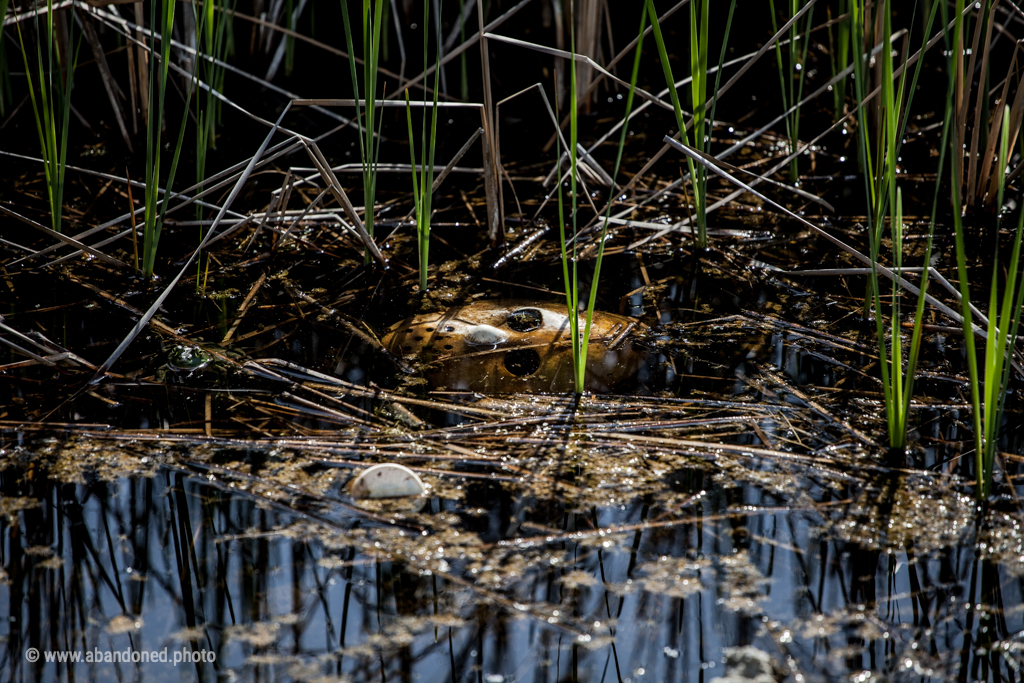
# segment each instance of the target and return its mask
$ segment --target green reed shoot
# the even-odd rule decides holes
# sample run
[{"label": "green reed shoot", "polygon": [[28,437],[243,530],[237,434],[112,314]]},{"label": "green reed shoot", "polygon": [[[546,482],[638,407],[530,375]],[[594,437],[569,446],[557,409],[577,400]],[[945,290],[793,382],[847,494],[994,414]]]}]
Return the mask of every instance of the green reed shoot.
[{"label": "green reed shoot", "polygon": [[[594,272],[589,293],[584,332],[580,347],[579,359],[574,356],[574,376],[577,393],[582,393],[585,377],[586,363],[597,291],[603,259],[613,198],[610,196],[606,208],[599,240]],[[613,182],[618,176],[626,140],[629,117],[632,111],[634,96],[639,72],[647,15],[642,8],[629,91],[627,96],[624,117],[626,124],[621,127],[620,136],[614,169],[612,175]],[[570,308],[570,317],[574,318],[573,312]],[[615,192],[613,186],[610,191]],[[565,250],[563,241],[563,255]]]},{"label": "green reed shoot", "polygon": [[[575,390],[577,394],[583,393],[585,381],[585,352],[579,332],[579,314],[578,303],[579,297],[577,247],[577,171],[578,167],[577,146],[578,122],[578,99],[576,83],[575,46],[575,30],[570,21],[570,57],[569,64],[570,84],[569,88],[570,102],[570,138],[568,148],[572,233],[571,277],[566,237],[566,224],[562,196],[561,150],[556,151],[557,201],[561,257],[573,356],[573,366]],[[559,117],[556,97],[555,106],[557,120]],[[592,284],[592,288],[596,288],[597,284],[596,279]]]},{"label": "green reed shoot", "polygon": [[[151,277],[154,273],[156,257],[165,216],[179,161],[194,87],[194,79],[190,78],[184,109],[166,180],[165,200],[160,201],[161,158],[162,140],[162,115],[166,105],[166,88],[169,74],[171,42],[176,2],[172,0],[151,0],[151,13],[153,29],[150,36],[149,85],[149,103],[147,127],[146,162],[145,214],[143,241],[143,277]],[[205,24],[205,13],[201,21],[197,21],[199,35],[203,32]],[[159,59],[156,58],[158,35],[160,44]],[[194,69],[198,72],[198,58],[194,63]]]},{"label": "green reed shoot", "polygon": [[[719,68],[716,70],[715,83],[713,91],[716,95],[712,98],[711,105],[710,120],[708,126],[708,133],[703,138],[704,143],[700,148],[706,153],[710,153],[710,140],[715,121],[715,114],[718,101],[717,95],[721,82],[721,78],[727,52],[728,42],[737,0],[731,0],[718,61]],[[707,172],[706,168],[701,165],[701,168]],[[703,109],[707,108],[706,103]]]},{"label": "green reed shoot", "polygon": [[[221,103],[214,91],[223,92],[226,69],[213,60],[223,61],[227,45],[229,13],[217,10],[218,0],[202,0],[202,19],[197,31],[197,46],[196,63],[202,63],[203,80],[209,87],[196,97],[196,174],[197,192],[202,192],[208,151],[216,148],[216,127],[220,117]],[[200,223],[199,242],[204,238],[202,222],[204,209],[197,205],[196,214]],[[197,291],[201,291],[204,278],[196,277]],[[203,271],[203,263],[201,259],[197,262],[197,275]],[[202,59],[202,53],[213,59]]]},{"label": "green reed shoot", "polygon": [[[33,77],[21,29],[21,23],[17,24],[21,49],[44,167],[47,193],[51,211],[51,226],[57,232],[61,232],[64,184],[73,81],[80,38],[77,46],[69,47],[72,55],[62,55],[55,44],[54,9],[52,0],[47,0],[45,20],[45,25],[41,30],[38,14],[34,18],[36,41],[36,73]],[[73,34],[74,21],[69,21],[69,33]],[[74,42],[72,34],[68,44]]]},{"label": "green reed shoot", "polygon": [[[355,102],[356,117],[359,134],[364,193],[364,222],[369,236],[374,237],[374,209],[379,141],[379,136],[375,139],[375,117],[378,67],[381,44],[382,13],[386,0],[362,0],[362,30],[364,106],[360,106],[359,83],[355,61],[350,57],[349,62]],[[351,25],[346,0],[341,0],[341,4],[346,46],[350,56],[354,55]]]},{"label": "green reed shoot", "polygon": [[[295,39],[291,34],[284,35],[285,47],[285,55],[284,64],[285,76],[291,76],[294,66],[294,55]],[[286,0],[284,11],[288,29],[292,31],[296,29],[297,18],[294,11],[293,4],[293,0]]]},{"label": "green reed shoot", "polygon": [[[563,274],[573,353],[574,386],[577,394],[583,393],[585,387],[586,365],[594,310],[609,222],[610,213],[614,197],[609,197],[600,234],[594,272],[590,287],[583,334],[579,331],[579,292],[577,246],[577,167],[578,105],[575,60],[570,58],[569,70],[570,80],[570,136],[568,153],[570,164],[570,191],[572,232],[573,236],[571,258],[567,246],[565,217],[562,196],[562,174],[561,163],[562,151],[558,150],[556,163],[559,230]],[[632,109],[642,50],[642,44],[646,25],[647,11],[645,6],[641,11],[640,25],[629,91],[626,102],[625,118],[627,122]],[[617,177],[626,140],[628,125],[624,125],[621,130],[616,160],[612,178]],[[570,27],[570,53],[575,56],[574,30]]]},{"label": "green reed shoot", "polygon": [[[436,46],[437,62],[434,74],[433,98],[430,110],[430,128],[429,145],[427,141],[427,130],[426,91],[424,91],[424,105],[420,140],[421,148],[419,157],[423,162],[417,172],[415,144],[411,106],[408,89],[405,91],[409,141],[417,229],[421,293],[427,290],[429,255],[430,224],[432,209],[432,201],[438,108],[438,100],[440,69],[440,18],[438,17],[436,32]],[[430,20],[429,11],[430,0],[424,0],[424,12],[423,27],[424,35],[423,62],[425,71],[428,63],[429,31]]]},{"label": "green reed shoot", "polygon": [[[705,133],[706,119],[705,113],[707,77],[707,64],[709,5],[709,0],[701,0],[699,13],[697,0],[691,0],[690,5],[690,54],[691,76],[691,104],[694,115],[692,126],[695,146],[702,151],[707,151],[708,143]],[[708,175],[707,167],[696,165],[693,183],[695,194],[699,193],[702,199],[694,205],[698,213],[698,225],[706,225],[706,190]]]},{"label": "green reed shoot", "polygon": [[[775,46],[777,68],[779,76],[784,110],[788,110],[802,100],[806,60],[813,14],[813,8],[804,14],[801,20],[793,23],[789,29],[787,53],[787,61],[783,59],[781,41],[776,41]],[[800,107],[798,107],[785,118],[789,154],[795,153],[799,140]],[[791,181],[795,183],[799,180],[797,156],[790,161],[790,171]],[[801,0],[788,0],[789,17],[794,16],[801,8]],[[778,26],[774,0],[769,0],[773,31],[778,33]],[[803,25],[803,35],[801,40],[800,31],[801,21]]]},{"label": "green reed shoot", "polygon": [[[919,61],[908,90],[909,69],[905,69],[894,87],[895,68],[892,57],[890,0],[884,0],[879,9],[883,23],[882,50],[879,56],[880,71],[881,117],[875,136],[877,167],[873,166],[868,126],[863,123],[867,85],[864,78],[865,59],[858,55],[855,61],[855,87],[859,120],[858,134],[862,157],[865,161],[865,188],[868,201],[867,217],[872,271],[868,286],[869,300],[873,306],[890,444],[892,448],[905,448],[907,444],[908,417],[920,345],[925,293],[927,287],[934,226],[934,209],[926,245],[925,268],[923,273],[913,329],[909,346],[906,373],[903,367],[904,342],[900,327],[902,290],[898,284],[893,284],[891,300],[891,368],[882,307],[878,269],[885,216],[889,212],[892,243],[892,262],[896,276],[901,277],[903,265],[903,232],[902,195],[897,183],[897,162],[912,97],[923,60]],[[862,45],[864,0],[853,0],[851,11],[857,45]],[[921,43],[926,42],[935,14],[934,5]],[[935,209],[937,205],[938,188],[937,184]]]},{"label": "green reed shoot", "polygon": [[[700,0],[701,6],[698,14],[697,0],[692,0],[690,4],[691,48],[691,89],[695,113],[693,123],[696,145],[704,151],[706,142],[703,135],[706,94],[708,25],[709,9],[709,0]],[[651,21],[653,34],[672,103],[677,124],[683,144],[689,145],[688,136],[668,54],[656,11],[652,0],[647,0],[645,5]],[[704,248],[708,246],[705,213],[707,171],[702,167],[698,174],[691,158],[687,157],[687,168],[693,186],[695,213],[699,247]],[[699,23],[700,33],[696,28]]]},{"label": "green reed shoot", "polygon": [[[170,62],[171,37],[176,3],[172,0],[164,0],[158,5],[157,0],[151,0],[151,23],[149,71],[149,99],[146,152],[146,186],[144,195],[145,213],[143,240],[143,276],[152,277],[162,226],[159,213],[160,164],[162,146],[161,141],[162,115],[165,104],[166,87]],[[156,58],[158,32],[160,37],[160,59]]]},{"label": "green reed shoot", "polygon": [[[831,25],[829,28],[831,69],[833,77],[846,69],[849,65],[852,15],[849,15],[851,0],[838,0],[838,16],[847,15],[845,19],[841,19],[836,26],[836,37],[833,42],[833,31]],[[845,81],[839,81],[833,85],[834,112],[834,120],[838,121],[844,116],[845,94]]]},{"label": "green reed shoot", "polygon": [[[953,182],[953,211],[957,264],[964,334],[968,365],[975,437],[975,462],[979,497],[985,499],[991,492],[996,450],[1005,403],[1005,396],[1013,352],[1016,347],[1024,290],[1019,271],[1022,238],[1024,234],[1024,211],[1020,211],[1012,245],[1012,254],[1006,268],[1001,298],[999,291],[999,277],[1000,273],[998,227],[1001,221],[997,220],[997,235],[989,295],[988,320],[983,369],[979,373],[973,329],[963,224],[961,217],[960,188]],[[1005,174],[1009,150],[1011,146],[1009,109],[1005,107],[1000,135],[998,200],[997,207],[1001,208],[1005,186]],[[953,154],[962,152],[954,135]]]}]

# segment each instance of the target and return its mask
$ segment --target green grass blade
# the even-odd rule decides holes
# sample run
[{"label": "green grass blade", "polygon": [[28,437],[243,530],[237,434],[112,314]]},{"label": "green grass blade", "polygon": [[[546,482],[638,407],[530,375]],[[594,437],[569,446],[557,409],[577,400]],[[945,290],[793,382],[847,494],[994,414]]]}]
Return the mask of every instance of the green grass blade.
[{"label": "green grass blade", "polygon": [[[617,178],[620,167],[626,141],[629,117],[631,113],[634,99],[636,84],[638,78],[647,16],[646,11],[642,10],[631,78],[629,91],[627,97],[624,119],[627,123],[621,127],[618,149],[612,179]],[[586,322],[582,343],[583,349],[589,349],[589,344],[593,314],[595,308],[597,290],[603,259],[610,215],[613,202],[610,196],[606,209],[598,245],[598,250],[594,274],[588,300]]]},{"label": "green grass blade", "polygon": [[[558,134],[559,145],[556,149],[556,193],[558,213],[558,220],[563,280],[566,298],[567,312],[571,322],[575,309],[573,303],[572,281],[569,273],[564,211],[562,191],[562,172],[561,167],[563,151],[561,144],[562,136]],[[558,110],[558,98],[555,98],[556,121],[561,119]],[[574,356],[573,366],[575,375],[576,365]],[[565,154],[569,150],[564,150]]]},{"label": "green grass blade", "polygon": [[[999,378],[999,387],[1008,387],[1009,375],[1012,365],[1012,359],[1017,343],[1022,306],[1024,306],[1024,281],[1018,283],[1022,238],[1024,238],[1024,209],[1019,214],[1004,296],[1004,312],[1001,318],[1001,325],[1007,329],[1006,340],[1000,348],[1007,354],[1002,367],[1002,372]],[[995,414],[994,423],[999,426],[1004,414],[1006,391],[999,391],[994,409]],[[991,482],[996,446],[996,434],[991,440],[991,446],[987,454],[987,481]],[[1005,309],[1007,302],[1009,311]]]},{"label": "green grass blade", "polygon": [[577,394],[583,393],[586,356],[586,349],[581,347],[579,329],[579,289],[577,247],[578,243],[578,190],[577,183],[578,161],[578,109],[577,76],[575,57],[575,27],[570,25],[570,134],[569,149],[571,217],[573,239],[572,254],[572,288],[571,307],[569,315],[573,349],[575,390]]},{"label": "green grass blade", "polygon": [[[721,76],[724,69],[722,68],[725,63],[727,50],[734,12],[736,5],[736,0],[731,0],[726,22],[718,64],[716,71],[715,83],[713,91],[717,95],[712,98],[712,103],[709,122],[709,127],[713,127],[715,119],[718,100],[717,94],[720,88]],[[709,129],[709,138],[712,132]]]},{"label": "green grass blade", "polygon": [[[166,184],[167,190],[165,197],[161,204],[159,223],[163,224],[168,206],[184,140],[188,119],[187,113],[190,109],[192,98],[198,84],[199,56],[197,52],[196,58],[193,62],[193,71],[186,94],[184,109],[186,113],[182,115],[177,139],[175,145]],[[201,15],[201,19],[196,16],[195,5],[189,4],[193,11],[193,17],[198,25],[197,35],[201,34],[204,28],[205,14]]]},{"label": "green grass blade", "polygon": [[[70,55],[64,55],[67,62],[63,67],[65,79],[62,83],[59,73],[62,69],[61,56],[55,52],[54,39],[54,8],[51,0],[47,1],[45,29],[41,29],[38,14],[33,17],[36,37],[34,54],[37,73],[33,74],[21,27],[21,22],[17,22],[20,50],[26,73],[26,78],[43,162],[47,197],[50,206],[52,229],[61,233],[64,184],[71,107],[70,103],[74,73],[81,41],[75,43],[74,22],[70,22],[69,35]],[[0,50],[4,49],[0,42]]]},{"label": "green grass blade", "polygon": [[[677,90],[663,35],[660,28],[659,19],[652,0],[645,0],[646,6],[651,23],[653,34],[672,103],[677,124],[683,144],[689,146],[688,137]],[[697,184],[694,184],[694,203],[698,220],[697,224],[698,236],[698,247],[707,248],[706,224],[700,219],[704,214],[704,196],[698,192]],[[687,167],[690,178],[694,182],[697,177],[692,159],[687,156]]]},{"label": "green grass blade", "polygon": [[363,161],[364,167],[370,151],[365,148],[364,128],[362,120],[362,109],[359,103],[360,97],[359,83],[354,56],[355,54],[352,37],[351,25],[349,17],[347,0],[341,0],[343,26],[346,48],[350,56],[348,60],[353,90],[353,97],[356,103],[355,107],[358,136],[360,148],[360,157]]},{"label": "green grass blade", "polygon": [[[420,158],[423,164],[418,172],[416,168],[411,110],[409,103],[408,90],[406,90],[407,110],[414,191],[416,197],[417,229],[421,291],[426,291],[428,282],[430,224],[432,213],[432,200],[435,154],[437,143],[437,130],[441,43],[440,24],[439,19],[435,24],[436,67],[434,71],[434,84],[430,111],[430,124],[429,141],[427,133],[427,108],[423,107],[423,116],[421,126],[421,149]],[[424,37],[423,63],[425,71],[429,63],[430,23],[429,2],[424,2],[424,15],[423,19]],[[427,102],[425,90],[423,103]],[[439,11],[443,4],[439,4]]]},{"label": "green grass blade", "polygon": [[907,366],[907,379],[902,412],[904,416],[909,415],[911,401],[916,375],[917,362],[921,345],[925,304],[925,296],[929,280],[933,240],[946,157],[947,148],[952,120],[952,79],[948,85],[942,132],[939,150],[939,160],[925,252],[922,263],[924,267],[918,298]]},{"label": "green grass blade", "polygon": [[[970,308],[970,296],[965,254],[964,233],[961,216],[960,188],[955,180],[951,186],[956,258],[961,302],[962,323],[968,367],[971,399],[976,447],[976,463],[979,491],[979,495],[984,495],[986,485],[982,477],[983,472],[984,436],[981,419],[982,409],[979,388],[980,379],[978,370],[973,325],[973,318]],[[956,142],[958,136],[954,135],[951,156],[955,157],[960,150]],[[953,173],[956,169],[956,160],[952,159]]]},{"label": "green grass blade", "polygon": [[[412,109],[408,90],[406,87],[405,94],[409,146],[412,172],[411,172],[416,221],[418,234],[422,234],[421,223],[423,215],[419,176],[417,171],[415,141],[412,117]],[[426,270],[422,260],[422,252],[420,252],[421,264],[421,292],[426,290]]]},{"label": "green grass blade", "polygon": [[[901,300],[902,290],[895,284],[892,288],[892,308],[891,312],[893,380],[892,411],[895,418],[890,428],[890,444],[894,447],[906,447],[906,435],[905,426],[906,416],[902,411],[903,404],[904,380],[902,361],[903,350],[901,320]],[[901,190],[897,186],[894,207],[892,232],[895,273],[897,278],[902,278],[903,224],[902,197]]]},{"label": "green grass blade", "polygon": [[[60,108],[61,120],[61,132],[59,138],[59,150],[56,164],[54,171],[56,178],[54,185],[54,201],[53,205],[55,228],[59,233],[62,220],[62,205],[66,167],[66,160],[68,147],[69,129],[74,72],[77,64],[79,50],[81,46],[81,36],[76,45],[72,49],[73,51],[66,69],[65,83],[60,92],[61,98]],[[73,33],[70,28],[69,44],[73,42]],[[55,136],[54,141],[55,151],[57,151],[58,142]],[[73,27],[74,22],[70,20],[69,25]]]}]

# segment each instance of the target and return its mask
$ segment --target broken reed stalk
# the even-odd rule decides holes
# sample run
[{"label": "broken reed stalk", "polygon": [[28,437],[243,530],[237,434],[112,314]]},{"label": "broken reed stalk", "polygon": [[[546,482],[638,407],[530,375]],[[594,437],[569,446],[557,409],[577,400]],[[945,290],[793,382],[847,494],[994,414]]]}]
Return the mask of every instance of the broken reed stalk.
[{"label": "broken reed stalk", "polygon": [[[418,255],[421,293],[427,291],[429,255],[430,223],[432,212],[432,196],[434,189],[434,161],[435,157],[439,83],[441,70],[435,64],[432,106],[430,108],[430,128],[429,145],[427,139],[427,111],[425,90],[420,139],[421,144],[420,159],[422,163],[418,172],[416,163],[415,140],[413,129],[412,112],[408,89],[405,92],[412,179],[418,241]],[[424,13],[423,26],[424,38],[423,57],[424,69],[427,70],[429,45],[430,5],[429,0],[424,0]],[[439,63],[441,52],[441,35],[440,15],[436,21],[436,55]]]},{"label": "broken reed stalk", "polygon": [[[55,43],[55,14],[52,0],[47,0],[45,25],[41,30],[38,13],[34,16],[36,72],[33,76],[20,21],[17,26],[22,57],[26,72],[29,92],[44,166],[47,194],[51,212],[51,224],[54,231],[61,233],[64,185],[73,81],[81,39],[72,47],[74,21],[68,22],[72,33],[65,48],[70,54],[64,54]],[[69,11],[74,12],[74,3]],[[0,13],[0,22],[5,17]],[[0,42],[0,52],[4,49]]]},{"label": "broken reed stalk", "polygon": [[[360,152],[363,171],[364,206],[364,223],[369,237],[374,238],[375,191],[380,140],[375,132],[376,97],[383,7],[386,0],[363,0],[361,16],[362,23],[363,77],[365,112],[360,105],[359,82],[354,58],[349,60],[360,145]],[[347,49],[350,55],[354,55],[351,25],[346,0],[341,0],[342,17]],[[365,257],[367,263],[370,259],[370,254],[367,250]]]}]

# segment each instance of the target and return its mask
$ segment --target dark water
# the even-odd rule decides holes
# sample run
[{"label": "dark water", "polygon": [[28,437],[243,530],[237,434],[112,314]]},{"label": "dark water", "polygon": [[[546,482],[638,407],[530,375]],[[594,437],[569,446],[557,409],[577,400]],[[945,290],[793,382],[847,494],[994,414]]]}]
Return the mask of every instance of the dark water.
[{"label": "dark water", "polygon": [[[313,438],[240,451],[227,444],[184,446],[105,438],[50,438],[20,445],[10,432],[5,436],[0,525],[2,671],[5,681],[66,680],[708,681],[724,674],[723,649],[749,645],[771,657],[778,680],[1019,680],[1024,628],[1024,532],[1012,502],[979,510],[958,477],[878,463],[879,454],[849,442],[802,453],[727,444],[743,440],[724,434],[720,448],[687,441],[686,426],[632,443],[615,438],[598,404],[580,409],[589,430],[559,429],[551,422],[502,428],[465,426],[426,434],[418,454],[402,458],[448,473],[422,476],[434,488],[420,512],[379,504],[371,511],[354,508],[338,486],[350,471],[322,464],[323,455],[354,460],[352,446]],[[45,652],[166,651],[183,663],[50,663]],[[713,429],[741,428],[753,416],[767,428],[774,419],[735,403],[695,401],[675,413],[718,417]],[[452,468],[431,459],[444,451],[442,442],[459,443],[481,453],[481,461]],[[807,420],[794,413],[790,435],[800,432]],[[26,662],[28,647],[44,651],[40,662]],[[496,450],[491,439],[500,433],[511,445]],[[500,458],[485,463],[488,442]],[[188,663],[190,651],[209,661]]]},{"label": "dark water", "polygon": [[[171,314],[198,320],[189,335],[220,356],[196,371],[171,367],[175,344],[147,334],[118,367],[121,375],[66,403],[85,377],[67,370],[24,366],[9,376],[0,457],[0,679],[14,681],[133,680],[318,681],[709,681],[726,676],[728,648],[747,647],[748,681],[1019,681],[1024,657],[1024,538],[1019,511],[1021,445],[1012,400],[1001,449],[1006,453],[998,496],[982,509],[975,503],[961,369],[958,337],[930,334],[922,359],[921,406],[915,409],[915,450],[896,457],[877,444],[885,428],[871,334],[837,280],[786,278],[753,263],[780,262],[794,254],[784,231],[767,240],[753,233],[726,252],[612,255],[600,306],[640,317],[649,325],[647,363],[626,388],[631,395],[482,397],[381,389],[400,383],[371,351],[322,319],[266,325],[294,306],[285,287],[269,286],[229,350],[216,345],[231,322],[240,294],[202,304],[185,289],[168,303]],[[119,337],[124,316],[67,305],[58,289],[50,311],[19,310],[10,321],[100,358]],[[382,460],[410,465],[431,488],[420,510],[402,502],[359,507],[341,489],[354,470]],[[294,267],[293,278],[327,287],[318,297],[346,296],[347,271],[324,271],[313,258]],[[500,276],[534,287],[551,287],[557,276],[537,265]],[[394,318],[405,314],[393,291],[369,281]],[[28,426],[50,411],[74,427],[43,430]],[[820,244],[805,240],[798,261],[818,264]],[[467,286],[506,296],[505,285],[482,285],[477,270]],[[78,663],[47,661],[47,654],[81,656]],[[129,661],[153,653],[167,661]]]}]

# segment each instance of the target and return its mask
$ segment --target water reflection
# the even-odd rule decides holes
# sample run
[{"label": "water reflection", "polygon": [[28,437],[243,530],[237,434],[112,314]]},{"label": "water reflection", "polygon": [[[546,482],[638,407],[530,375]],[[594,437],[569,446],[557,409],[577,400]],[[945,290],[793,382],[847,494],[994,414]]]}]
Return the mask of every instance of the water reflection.
[{"label": "water reflection", "polygon": [[[790,477],[786,463],[719,454],[714,460],[666,471],[662,493],[621,496],[616,504],[586,505],[586,495],[509,482],[463,480],[460,495],[433,497],[419,514],[361,513],[326,494],[319,498],[256,483],[285,459],[273,453],[236,453],[233,467],[253,478],[161,465],[123,445],[114,456],[93,452],[94,462],[120,462],[116,468],[68,469],[87,454],[59,444],[28,468],[12,466],[0,473],[2,554],[3,679],[14,681],[116,680],[585,681],[708,681],[723,674],[723,648],[748,644],[771,656],[778,675],[804,679],[1020,680],[1024,555],[1019,517],[995,509],[979,514],[948,477],[866,464],[859,470],[834,468],[834,461]],[[204,653],[206,662],[102,663],[26,662],[29,647],[43,651]],[[586,482],[586,463],[579,462],[576,480]],[[306,469],[311,480],[328,474]]]}]

